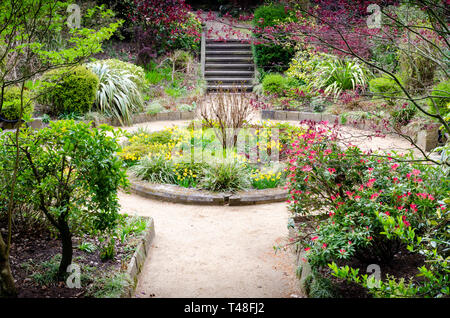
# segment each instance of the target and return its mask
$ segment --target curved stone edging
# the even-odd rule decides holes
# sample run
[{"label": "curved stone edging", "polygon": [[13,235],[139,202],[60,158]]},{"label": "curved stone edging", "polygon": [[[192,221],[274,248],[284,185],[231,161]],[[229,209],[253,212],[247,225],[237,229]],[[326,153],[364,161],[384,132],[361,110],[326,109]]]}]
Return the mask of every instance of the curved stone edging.
[{"label": "curved stone edging", "polygon": [[279,188],[258,190],[242,191],[234,193],[215,193],[203,190],[186,188],[175,185],[165,184],[155,184],[139,180],[131,179],[131,191],[136,194],[144,197],[154,199],[176,203],[207,205],[225,205],[236,206],[260,204],[278,202],[286,201],[287,191]]},{"label": "curved stone edging", "polygon": [[125,288],[122,293],[121,298],[129,298],[133,297],[138,281],[140,272],[141,272],[144,265],[146,259],[149,253],[152,242],[155,236],[154,221],[152,218],[149,218],[149,224],[147,230],[147,232],[138,245],[135,252],[132,257],[127,267],[126,276],[130,279],[131,285]]}]

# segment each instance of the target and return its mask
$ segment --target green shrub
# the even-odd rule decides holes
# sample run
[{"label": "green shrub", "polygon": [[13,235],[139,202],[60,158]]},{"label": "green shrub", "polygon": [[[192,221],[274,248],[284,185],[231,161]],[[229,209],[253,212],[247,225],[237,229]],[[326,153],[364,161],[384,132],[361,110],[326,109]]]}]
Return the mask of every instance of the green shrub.
[{"label": "green shrub", "polygon": [[437,114],[436,105],[439,110],[441,116],[444,117],[450,112],[450,80],[442,82],[437,85],[432,89],[431,96],[427,101],[428,104],[433,112]]},{"label": "green shrub", "polygon": [[[382,96],[387,101],[392,104],[394,103],[394,98],[402,94],[400,86],[390,77],[383,76],[381,77],[375,78],[369,81],[369,90],[376,95]],[[402,83],[401,78],[397,77],[400,81]]]},{"label": "green shrub", "polygon": [[266,75],[263,80],[262,83],[263,90],[266,95],[273,94],[283,95],[284,91],[286,90],[288,85],[287,86],[288,80],[284,76],[278,73],[273,73]]},{"label": "green shrub", "polygon": [[41,78],[42,84],[37,90],[39,104],[40,103],[50,107],[49,113],[53,115],[58,115],[62,113],[78,113],[83,114],[91,110],[99,85],[99,77],[90,70],[83,66],[78,66],[74,68],[64,68],[50,71],[45,73]]},{"label": "green shrub", "polygon": [[294,48],[287,48],[279,45],[259,44],[254,46],[253,50],[256,66],[267,72],[269,71],[280,72],[285,71],[288,67],[289,62],[294,54]]},{"label": "green shrub", "polygon": [[[259,44],[253,46],[253,50],[256,66],[264,71],[280,72],[286,70],[289,63],[295,52],[293,47],[287,47],[279,45],[267,44]],[[284,5],[274,4],[262,6],[255,10],[254,15],[253,24],[257,27],[261,28],[270,27],[285,22],[290,19],[295,19],[295,17],[289,14],[293,11],[286,12]]]},{"label": "green shrub", "polygon": [[255,26],[262,28],[273,26],[287,19],[288,15],[285,10],[284,6],[280,4],[269,4],[271,5],[261,6],[256,9],[254,13],[254,17],[253,22]]},{"label": "green shrub", "polygon": [[97,75],[100,81],[100,85],[95,97],[95,104],[98,110],[109,116],[115,117],[122,125],[131,121],[132,114],[141,111],[144,107],[144,101],[140,90],[138,86],[135,82],[135,76],[125,69],[112,68],[109,66],[107,61],[96,61],[87,65],[88,68]]},{"label": "green shrub", "polygon": [[[8,120],[15,120],[19,119],[20,115],[21,101],[21,88],[16,86],[11,87],[6,87],[3,98],[3,104],[0,111],[0,116]],[[34,106],[30,96],[30,92],[27,90],[23,90],[23,106],[24,104],[23,114],[22,118],[26,118],[31,116],[34,109]]]},{"label": "green shrub", "polygon": [[149,114],[153,115],[159,113],[163,110],[163,107],[160,102],[159,102],[156,101],[149,104],[148,105],[146,109],[146,113]]}]

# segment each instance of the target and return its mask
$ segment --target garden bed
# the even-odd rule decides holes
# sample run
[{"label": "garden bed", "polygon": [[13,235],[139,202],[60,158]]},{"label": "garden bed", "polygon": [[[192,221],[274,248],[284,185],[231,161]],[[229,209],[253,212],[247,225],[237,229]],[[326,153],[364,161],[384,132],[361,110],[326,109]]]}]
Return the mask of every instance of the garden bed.
[{"label": "garden bed", "polygon": [[[138,275],[142,267],[154,235],[153,219],[140,219],[146,222],[145,228],[138,231],[129,233],[123,242],[116,238],[115,247],[115,253],[114,258],[102,261],[100,257],[99,240],[86,236],[73,236],[73,263],[80,266],[81,280],[81,288],[68,288],[66,282],[55,279],[61,254],[61,244],[59,240],[55,240],[54,235],[44,227],[39,231],[32,227],[14,227],[12,235],[13,240],[11,248],[11,269],[16,281],[19,298],[59,298],[112,297],[131,297],[137,282]],[[0,221],[0,230],[5,236],[7,227],[5,221]]]}]

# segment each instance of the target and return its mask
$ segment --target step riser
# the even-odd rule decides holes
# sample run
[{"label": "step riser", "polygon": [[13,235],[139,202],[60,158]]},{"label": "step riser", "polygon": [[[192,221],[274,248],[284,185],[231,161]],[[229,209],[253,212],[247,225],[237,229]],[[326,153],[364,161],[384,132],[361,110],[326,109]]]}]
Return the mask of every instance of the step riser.
[{"label": "step riser", "polygon": [[208,62],[217,62],[221,64],[237,64],[241,63],[241,64],[253,62],[251,57],[245,58],[247,57],[227,57],[229,58],[223,57],[206,57],[205,61]]},{"label": "step riser", "polygon": [[222,78],[233,77],[251,78],[254,76],[254,72],[250,71],[233,71],[227,70],[225,71],[206,71],[205,73],[205,78],[216,77]]},{"label": "step riser", "polygon": [[205,71],[254,71],[254,65],[248,64],[235,64],[229,63],[227,64],[205,64]]},{"label": "step riser", "polygon": [[227,78],[223,77],[217,78],[219,77],[205,77],[205,80],[208,82],[217,82],[217,83],[221,82],[225,83],[230,82],[236,82],[236,83],[252,81],[253,78],[249,77],[234,77]]},{"label": "step riser", "polygon": [[252,56],[252,52],[240,51],[206,51],[206,57],[214,57],[219,56],[228,57],[235,56],[239,57],[243,56],[250,57]]},{"label": "step riser", "polygon": [[227,51],[231,50],[242,51],[247,51],[252,52],[251,47],[250,45],[214,45],[210,44],[212,45],[206,45],[206,50],[207,52],[212,51]]}]

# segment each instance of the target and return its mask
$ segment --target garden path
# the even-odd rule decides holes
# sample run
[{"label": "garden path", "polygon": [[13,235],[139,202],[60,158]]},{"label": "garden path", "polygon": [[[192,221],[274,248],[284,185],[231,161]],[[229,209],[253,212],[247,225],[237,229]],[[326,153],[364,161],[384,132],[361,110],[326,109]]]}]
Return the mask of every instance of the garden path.
[{"label": "garden path", "polygon": [[[123,213],[152,217],[155,222],[156,235],[147,261],[144,266],[134,297],[248,297],[253,298],[276,297],[302,297],[297,285],[293,255],[289,249],[274,252],[273,246],[286,244],[288,235],[287,223],[289,215],[285,203],[277,203],[244,207],[187,205],[164,202],[143,198],[133,194],[120,193],[120,200]],[[353,138],[353,142],[364,149],[381,150],[395,149],[403,151],[412,147],[405,140],[393,137],[379,138],[363,138],[364,132],[344,126],[342,131]],[[140,128],[145,128],[151,131],[159,130],[173,125],[186,126],[188,121],[170,122],[155,122],[140,124],[124,128],[131,131]]]}]

